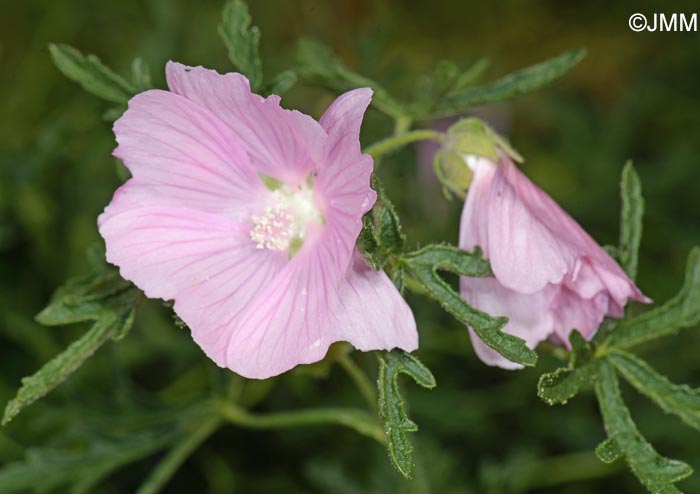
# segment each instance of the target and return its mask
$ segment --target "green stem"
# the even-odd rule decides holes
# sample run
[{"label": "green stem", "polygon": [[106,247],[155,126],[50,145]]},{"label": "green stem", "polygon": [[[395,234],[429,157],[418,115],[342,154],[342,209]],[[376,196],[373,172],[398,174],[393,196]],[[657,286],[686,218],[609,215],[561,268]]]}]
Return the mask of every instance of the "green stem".
[{"label": "green stem", "polygon": [[432,140],[440,143],[444,142],[445,137],[443,133],[437,131],[426,129],[421,130],[416,130],[399,134],[382,140],[371,145],[365,149],[365,153],[369,154],[375,158],[379,157],[385,154],[395,151],[409,143],[425,140]]},{"label": "green stem", "polygon": [[342,408],[322,408],[262,414],[254,414],[230,402],[219,401],[216,405],[223,419],[238,426],[254,429],[273,429],[299,427],[311,425],[333,424],[342,425],[353,429],[359,433],[372,438],[383,444],[385,440],[384,431],[376,419],[370,414],[362,410]]},{"label": "green stem", "polygon": [[218,429],[221,424],[221,418],[217,416],[212,416],[203,421],[199,426],[192,430],[178,442],[158,464],[141,486],[137,491],[138,494],[158,494],[162,489],[191,454],[210,436]]},{"label": "green stem", "polygon": [[520,478],[514,483],[520,489],[526,490],[564,484],[609,476],[620,470],[620,465],[607,465],[597,459],[592,452],[568,454],[549,458],[545,458],[528,467],[520,474]]},{"label": "green stem", "polygon": [[407,133],[410,129],[413,122],[411,117],[407,115],[400,114],[400,115],[394,117],[395,119],[394,132],[394,136],[398,136]]},{"label": "green stem", "polygon": [[367,376],[354,361],[354,360],[347,355],[343,355],[338,360],[338,362],[343,368],[352,380],[370,407],[370,409],[376,412],[378,408],[378,403],[374,385],[370,381]]}]

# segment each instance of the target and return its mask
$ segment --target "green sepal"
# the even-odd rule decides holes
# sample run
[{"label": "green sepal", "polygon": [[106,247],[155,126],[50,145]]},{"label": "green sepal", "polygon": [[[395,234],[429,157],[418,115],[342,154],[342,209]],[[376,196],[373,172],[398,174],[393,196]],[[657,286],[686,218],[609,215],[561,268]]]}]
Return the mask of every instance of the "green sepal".
[{"label": "green sepal", "polygon": [[501,154],[505,154],[515,161],[519,162],[523,160],[519,153],[513,148],[507,140],[498,134],[489,126],[478,118],[470,117],[459,120],[447,130],[445,140],[441,148],[435,155],[433,164],[436,175],[442,184],[446,197],[450,199],[450,192],[462,200],[465,196],[472,179],[473,173],[466,161],[469,156],[482,156],[494,162],[499,162]]}]

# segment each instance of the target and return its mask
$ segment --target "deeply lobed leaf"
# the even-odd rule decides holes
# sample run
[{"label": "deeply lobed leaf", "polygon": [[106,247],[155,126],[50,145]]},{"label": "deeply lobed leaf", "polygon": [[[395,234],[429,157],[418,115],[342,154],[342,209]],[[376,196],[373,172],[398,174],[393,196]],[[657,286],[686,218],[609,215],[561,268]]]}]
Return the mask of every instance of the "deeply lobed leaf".
[{"label": "deeply lobed leaf", "polygon": [[623,377],[639,391],[648,397],[666,412],[676,415],[688,425],[700,431],[700,389],[693,389],[686,385],[677,385],[672,383],[664,376],[658,373],[645,362],[637,357],[625,351],[617,350],[608,355],[610,360]]},{"label": "deeply lobed leaf", "polygon": [[251,18],[246,3],[241,0],[231,0],[224,6],[221,23],[218,29],[220,35],[227,47],[229,58],[236,68],[249,79],[252,91],[258,90],[262,82],[262,64],[259,54],[260,31],[257,27],[251,25]]},{"label": "deeply lobed leaf", "polygon": [[40,324],[52,326],[68,324],[99,319],[110,304],[109,298],[118,298],[121,294],[126,298],[133,297],[133,285],[119,276],[116,271],[112,270],[106,272],[90,274],[70,279],[66,284],[58,289],[52,297],[49,305],[37,315],[36,319]]},{"label": "deeply lobed leaf", "polygon": [[306,38],[299,41],[297,51],[298,75],[304,80],[308,81],[339,93],[360,87],[370,87],[373,91],[372,105],[388,115],[395,117],[403,115],[405,110],[400,103],[390,96],[388,92],[376,82],[366,77],[347,69],[325,45],[313,39]]},{"label": "deeply lobed leaf", "polygon": [[433,116],[446,116],[461,113],[466,109],[480,104],[496,102],[512,98],[535,90],[558,79],[576,65],[585,56],[585,50],[578,49],[524,69],[487,84],[476,87],[467,87],[460,90],[456,90],[447,96],[437,108]]},{"label": "deeply lobed leaf", "polygon": [[621,265],[632,281],[636,278],[638,262],[638,252],[642,234],[642,222],[644,210],[644,200],[642,196],[641,182],[631,162],[628,161],[623,169],[621,183],[621,196],[622,202],[620,238],[618,254]]},{"label": "deeply lobed leaf", "polygon": [[81,421],[80,427],[71,429],[62,437],[54,438],[51,445],[30,449],[23,460],[4,465],[0,471],[0,494],[15,494],[19,492],[70,492],[74,494],[84,494],[95,492],[95,486],[119,468],[148,456],[166,447],[178,438],[181,427],[176,423],[164,423],[149,424],[148,428],[140,427],[128,434],[101,429],[99,433],[85,427],[85,423]]},{"label": "deeply lobed leaf", "polygon": [[381,269],[389,258],[399,253],[405,242],[405,236],[402,231],[398,215],[392,203],[386,194],[377,177],[373,174],[371,183],[373,188],[377,193],[377,200],[372,210],[363,217],[363,228],[357,242],[358,247],[371,264],[374,269]]},{"label": "deeply lobed leaf", "polygon": [[560,368],[553,372],[542,375],[538,383],[537,394],[544,401],[550,405],[559,404],[565,404],[580,391],[582,387],[593,382],[596,376],[596,364],[593,360],[593,352],[592,345],[584,339],[578,331],[574,330],[570,333],[569,337],[572,347],[570,364],[568,368]]},{"label": "deeply lobed leaf", "polygon": [[83,335],[32,375],[22,379],[22,384],[15,397],[7,404],[2,421],[3,426],[12,420],[20,411],[45,395],[64,381],[103,345],[109,339],[120,340],[127,334],[133,323],[135,309],[140,293],[130,283],[122,279],[113,269],[104,272],[73,278],[56,291],[49,305],[37,316],[37,320],[43,324],[50,325],[66,324],[91,320],[95,321],[92,327]]},{"label": "deeply lobed leaf", "polygon": [[611,331],[604,339],[603,346],[611,348],[627,348],[652,339],[674,333],[681,329],[698,325],[700,321],[700,248],[696,247],[691,250],[688,258],[684,285],[677,295],[660,307],[646,312],[638,316],[621,320],[615,323]]},{"label": "deeply lobed leaf", "polygon": [[386,354],[384,358],[380,357],[380,366],[378,382],[379,398],[379,412],[384,425],[389,455],[394,465],[404,477],[410,478],[413,470],[413,447],[406,433],[418,431],[418,426],[408,417],[404,400],[400,392],[398,378],[400,374],[405,374],[411,377],[415,382],[423,387],[430,389],[436,386],[435,380],[429,369],[423,365],[417,357],[399,350],[395,350]]},{"label": "deeply lobed leaf", "polygon": [[614,441],[614,446],[610,443],[599,446],[598,454],[606,460],[613,460],[619,456],[624,458],[634,473],[650,492],[656,494],[681,493],[673,484],[680,481],[692,474],[692,468],[681,461],[670,459],[660,455],[644,438],[638,430],[627,408],[622,399],[617,378],[611,364],[602,358],[599,362],[598,376],[595,387],[608,438]]},{"label": "deeply lobed leaf", "polygon": [[430,245],[402,257],[402,263],[408,273],[414,277],[430,295],[458,320],[473,329],[485,344],[497,351],[506,358],[521,365],[534,366],[537,360],[537,354],[527,346],[522,339],[500,331],[507,323],[507,318],[491,316],[470,306],[437,272],[441,270],[452,272],[462,276],[473,276],[482,277],[491,275],[489,264],[483,258],[479,249],[470,252],[446,245]]},{"label": "deeply lobed leaf", "polygon": [[46,364],[34,374],[22,379],[22,385],[17,394],[6,406],[2,421],[3,425],[7,424],[23,409],[44,396],[54,388],[64,381],[103,345],[109,338],[122,339],[133,323],[134,308],[128,308],[120,312],[114,312],[99,319],[92,328],[60,354]]},{"label": "deeply lobed leaf", "polygon": [[68,45],[62,44],[50,44],[49,49],[53,62],[66,77],[78,83],[87,91],[101,98],[112,102],[125,104],[139,89],[102,64],[98,57],[91,55],[86,56],[76,49]]}]

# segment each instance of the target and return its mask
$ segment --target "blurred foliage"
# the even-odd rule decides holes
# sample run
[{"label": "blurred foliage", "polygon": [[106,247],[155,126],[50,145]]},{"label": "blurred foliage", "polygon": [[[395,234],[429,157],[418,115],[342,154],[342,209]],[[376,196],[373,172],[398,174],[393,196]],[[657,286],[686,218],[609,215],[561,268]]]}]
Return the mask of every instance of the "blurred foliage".
[{"label": "blurred foliage", "polygon": [[[631,12],[657,13],[659,2],[608,3],[515,2],[368,0],[313,1],[255,0],[248,7],[261,32],[260,53],[268,75],[292,67],[297,39],[309,35],[330,44],[345,68],[371,78],[403,101],[425,88],[424,74],[455,72],[437,62],[450,59],[464,72],[485,56],[493,62],[486,72],[483,60],[472,74],[480,83],[584,45],[587,58],[561,82],[515,101],[478,110],[479,115],[508,137],[526,159],[523,169],[602,243],[616,242],[619,212],[618,180],[624,160],[633,159],[645,189],[645,233],[639,257],[638,283],[649,297],[665,301],[676,292],[690,247],[700,242],[700,169],[698,165],[700,44],[693,33],[632,33],[626,25]],[[226,71],[233,69],[217,32],[223,3],[209,0],[143,1],[29,0],[4,5],[0,19],[1,117],[4,124],[0,139],[0,401],[12,399],[21,377],[29,375],[86,332],[84,326],[43,328],[33,319],[67,277],[89,270],[88,247],[99,240],[95,219],[121,181],[110,153],[114,145],[107,105],[62,76],[51,62],[48,43],[66,43],[98,56],[103,63],[142,88],[150,86],[144,67],[150,67],[154,87],[164,86],[163,64],[169,59]],[[239,493],[546,493],[640,492],[635,478],[620,464],[604,465],[591,452],[605,437],[592,393],[581,394],[567,407],[547,407],[535,394],[538,375],[562,365],[554,356],[543,354],[536,368],[512,372],[486,367],[473,355],[466,330],[435,304],[410,295],[421,333],[420,358],[432,371],[440,387],[433,392],[405,385],[410,417],[422,427],[414,442],[414,479],[406,482],[387,460],[383,446],[349,430],[332,426],[276,431],[248,430],[229,425],[207,440],[184,463],[166,492]],[[164,450],[197,432],[210,412],[186,407],[213,389],[224,396],[233,393],[254,412],[299,408],[305,405],[352,406],[362,399],[337,365],[312,375],[301,369],[266,383],[242,381],[206,359],[159,301],[144,301],[128,338],[99,352],[49,397],[31,407],[0,432],[0,460],[14,476],[17,493],[38,475],[51,476],[55,492],[133,492],[168,457]],[[379,174],[400,215],[409,246],[439,240],[455,242],[460,205],[443,201],[440,183],[432,175],[432,158],[418,162],[426,144],[384,157]],[[663,454],[700,468],[700,442],[684,426],[623,384],[621,391],[641,432]],[[668,338],[640,346],[640,354],[672,381],[698,386],[700,333],[690,330],[680,338]],[[333,97],[330,92],[297,84],[285,94],[284,104],[318,116]],[[390,120],[377,112],[368,114],[362,138],[368,144],[387,136]],[[351,359],[376,376],[376,358],[353,353]],[[700,492],[700,475],[676,484],[684,492]],[[694,12],[695,2],[678,1],[664,11]],[[137,54],[146,64],[131,68]]]}]

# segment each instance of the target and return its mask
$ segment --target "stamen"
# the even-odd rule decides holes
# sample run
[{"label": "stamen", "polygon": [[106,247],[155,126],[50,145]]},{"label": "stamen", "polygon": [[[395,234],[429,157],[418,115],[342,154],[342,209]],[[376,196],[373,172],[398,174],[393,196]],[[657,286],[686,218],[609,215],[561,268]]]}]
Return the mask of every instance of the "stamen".
[{"label": "stamen", "polygon": [[293,192],[287,186],[281,186],[272,192],[272,203],[263,209],[262,213],[251,217],[252,227],[250,234],[251,239],[255,242],[258,249],[266,249],[278,251],[290,250],[290,256],[294,255],[299,249],[303,243],[308,222],[312,220],[323,221],[323,217],[313,204],[312,190],[306,187],[300,188]]}]

